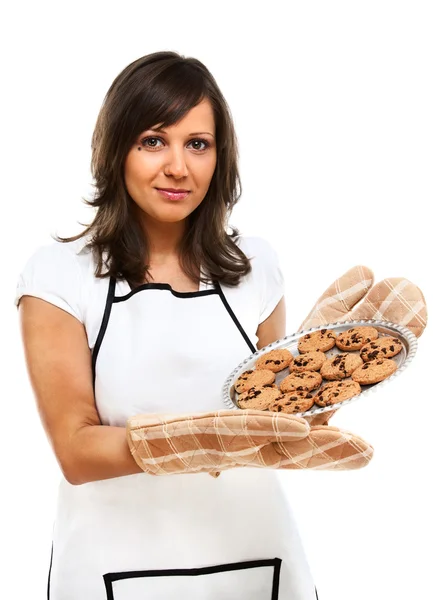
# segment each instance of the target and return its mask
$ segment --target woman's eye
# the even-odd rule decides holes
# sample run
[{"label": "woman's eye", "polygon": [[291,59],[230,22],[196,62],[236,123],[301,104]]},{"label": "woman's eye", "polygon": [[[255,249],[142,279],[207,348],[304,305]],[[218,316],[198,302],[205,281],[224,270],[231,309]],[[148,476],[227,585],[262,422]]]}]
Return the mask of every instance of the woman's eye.
[{"label": "woman's eye", "polygon": [[[141,145],[149,149],[158,149],[158,146],[154,143],[159,141],[162,142],[161,138],[155,137],[151,137],[143,138],[140,142]],[[195,139],[188,143],[194,145],[193,149],[199,152],[206,150],[210,146],[209,142],[203,139]],[[197,143],[198,145],[202,144],[202,148],[197,148]]]}]

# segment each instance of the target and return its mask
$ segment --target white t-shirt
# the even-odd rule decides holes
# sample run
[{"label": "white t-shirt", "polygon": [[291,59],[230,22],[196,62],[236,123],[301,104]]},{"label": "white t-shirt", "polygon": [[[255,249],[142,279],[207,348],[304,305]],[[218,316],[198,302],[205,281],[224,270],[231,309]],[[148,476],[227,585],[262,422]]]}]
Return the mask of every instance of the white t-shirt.
[{"label": "white t-shirt", "polygon": [[[36,296],[59,307],[75,317],[85,326],[90,349],[93,349],[101,323],[108,290],[109,278],[98,278],[94,277],[95,265],[92,252],[85,248],[87,237],[71,242],[64,243],[55,241],[38,247],[28,260],[19,276],[14,303],[18,307],[20,298],[24,295]],[[259,324],[268,318],[284,294],[284,280],[276,252],[268,241],[260,237],[241,236],[238,241],[238,245],[251,261],[252,271],[234,288],[221,286],[232,309],[244,328],[253,344],[257,343],[256,331]],[[129,290],[129,285],[123,280],[118,280],[117,284],[126,294]],[[201,284],[200,291],[212,287]]]}]

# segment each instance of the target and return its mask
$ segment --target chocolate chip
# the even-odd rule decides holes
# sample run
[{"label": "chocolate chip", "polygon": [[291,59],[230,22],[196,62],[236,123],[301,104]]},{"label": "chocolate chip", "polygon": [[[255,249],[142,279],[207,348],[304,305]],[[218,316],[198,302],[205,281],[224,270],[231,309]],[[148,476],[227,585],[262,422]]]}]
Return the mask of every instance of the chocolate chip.
[{"label": "chocolate chip", "polygon": [[327,330],[326,329],[322,329],[324,330],[321,330],[321,334],[324,335],[325,334]]},{"label": "chocolate chip", "polygon": [[390,351],[393,352],[394,352],[395,348],[394,345],[391,345],[390,347]]},{"label": "chocolate chip", "polygon": [[369,365],[365,365],[361,368],[364,370],[369,368]]}]

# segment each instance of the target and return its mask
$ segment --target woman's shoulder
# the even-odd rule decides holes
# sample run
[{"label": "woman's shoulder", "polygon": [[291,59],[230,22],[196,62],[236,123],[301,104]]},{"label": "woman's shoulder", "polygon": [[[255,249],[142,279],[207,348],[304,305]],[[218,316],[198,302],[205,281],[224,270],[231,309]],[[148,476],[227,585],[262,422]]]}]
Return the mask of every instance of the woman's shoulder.
[{"label": "woman's shoulder", "polygon": [[257,308],[257,325],[269,316],[283,296],[285,287],[284,278],[278,255],[274,248],[273,244],[268,239],[258,236],[239,236],[236,243],[250,261],[251,267],[251,271],[247,276],[243,278],[239,287],[239,292],[245,299],[249,305],[255,304]]},{"label": "woman's shoulder", "polygon": [[26,259],[18,278],[14,303],[17,307],[23,294],[39,297],[58,306],[84,322],[87,300],[91,294],[89,288],[93,280],[94,266],[93,255],[90,249],[86,246],[89,240],[87,236],[69,242],[62,242],[55,240],[37,246]]},{"label": "woman's shoulder", "polygon": [[265,238],[260,236],[246,236],[242,235],[237,238],[236,243],[251,262],[252,269],[261,267],[267,268],[272,265],[278,266],[278,256],[272,242]]}]

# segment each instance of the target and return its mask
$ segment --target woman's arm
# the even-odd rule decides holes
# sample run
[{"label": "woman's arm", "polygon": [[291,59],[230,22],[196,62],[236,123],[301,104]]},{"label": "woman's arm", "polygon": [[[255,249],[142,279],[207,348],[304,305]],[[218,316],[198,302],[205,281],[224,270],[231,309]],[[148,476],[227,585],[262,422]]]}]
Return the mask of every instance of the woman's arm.
[{"label": "woman's arm", "polygon": [[94,399],[92,380],[91,355],[84,326],[74,317],[65,311],[39,298],[24,295],[20,301],[19,310],[21,331],[27,368],[41,420],[63,474],[68,482],[75,485],[142,472],[132,456],[127,443],[125,427],[101,426]]},{"label": "woman's arm", "polygon": [[256,334],[258,338],[257,347],[259,349],[281,338],[285,337],[286,333],[286,317],[285,300],[283,296],[269,317],[259,325]]}]

